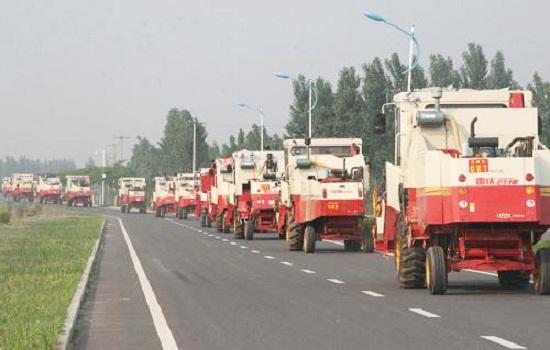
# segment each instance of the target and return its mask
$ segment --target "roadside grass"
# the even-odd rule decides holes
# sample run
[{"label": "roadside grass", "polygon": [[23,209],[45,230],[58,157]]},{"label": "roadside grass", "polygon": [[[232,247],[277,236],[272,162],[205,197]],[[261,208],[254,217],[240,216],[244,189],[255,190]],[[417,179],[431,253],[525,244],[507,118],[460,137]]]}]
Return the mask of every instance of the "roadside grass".
[{"label": "roadside grass", "polygon": [[85,215],[46,207],[39,215],[25,217],[15,224],[0,225],[0,350],[53,349],[59,336],[62,329],[67,310],[77,286],[93,246],[99,235],[103,218],[98,215]]}]

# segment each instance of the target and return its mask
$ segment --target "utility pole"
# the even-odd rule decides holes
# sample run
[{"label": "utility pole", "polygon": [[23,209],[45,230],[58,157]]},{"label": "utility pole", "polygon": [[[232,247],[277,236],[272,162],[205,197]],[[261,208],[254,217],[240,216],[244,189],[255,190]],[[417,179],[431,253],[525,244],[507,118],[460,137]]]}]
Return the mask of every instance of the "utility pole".
[{"label": "utility pole", "polygon": [[[105,199],[104,201],[105,195],[105,182],[106,174],[104,173],[102,173],[101,186],[101,201],[100,199],[101,206],[104,206],[105,204]],[[106,149],[102,149],[102,167],[105,168],[106,166]]]},{"label": "utility pole", "polygon": [[196,180],[196,136],[197,120],[195,117],[193,120],[193,156],[192,160],[193,182],[193,186],[195,186]]},{"label": "utility pole", "polygon": [[128,139],[131,137],[125,136],[119,135],[121,136],[114,136],[115,139],[119,139],[120,143],[120,161],[123,162],[124,162],[123,151],[123,143],[124,139]]}]

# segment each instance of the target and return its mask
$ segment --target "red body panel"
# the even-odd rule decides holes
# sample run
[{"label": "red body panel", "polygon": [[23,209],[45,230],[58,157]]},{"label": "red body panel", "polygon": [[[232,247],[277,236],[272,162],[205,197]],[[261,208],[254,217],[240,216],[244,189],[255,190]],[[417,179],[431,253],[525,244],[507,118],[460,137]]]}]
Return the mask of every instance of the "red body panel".
[{"label": "red body panel", "polygon": [[144,195],[122,194],[124,195],[120,195],[118,201],[119,205],[125,205],[140,206],[144,206],[145,204],[146,199],[145,195]]},{"label": "red body panel", "polygon": [[92,191],[89,190],[85,191],[69,191],[64,193],[63,198],[67,203],[72,203],[75,205],[81,204],[82,205],[89,205],[91,202],[91,192]]},{"label": "red body panel", "polygon": [[304,196],[298,195],[293,195],[292,198],[294,205],[294,213],[296,221],[301,224],[313,221],[322,217],[333,217],[348,216],[353,217],[364,216],[365,212],[363,199],[344,200],[340,199],[335,200],[329,199],[315,199],[311,200]]},{"label": "red body panel", "polygon": [[176,208],[176,204],[177,204],[174,196],[167,196],[165,197],[161,197],[157,198],[155,202],[153,204],[153,209],[158,208],[162,208],[162,207],[166,208],[167,213],[168,212],[174,212]]}]

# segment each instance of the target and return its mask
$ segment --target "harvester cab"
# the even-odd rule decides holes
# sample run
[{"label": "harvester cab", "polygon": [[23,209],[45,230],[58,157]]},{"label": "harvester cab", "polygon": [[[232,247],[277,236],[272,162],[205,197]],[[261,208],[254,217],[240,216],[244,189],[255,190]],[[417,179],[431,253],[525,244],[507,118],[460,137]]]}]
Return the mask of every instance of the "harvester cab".
[{"label": "harvester cab", "polygon": [[45,175],[46,176],[40,176],[37,182],[36,191],[36,196],[40,204],[41,203],[49,203],[60,204],[62,195],[62,185],[60,180],[58,177]]},{"label": "harvester cab", "polygon": [[66,181],[65,192],[63,198],[68,206],[74,206],[81,205],[87,207],[92,207],[91,186],[90,177],[81,175],[76,176],[68,175],[66,177]]},{"label": "harvester cab", "polygon": [[196,200],[196,194],[198,175],[191,173],[178,173],[176,181],[176,189],[177,211],[177,217],[180,219],[187,219],[188,214],[195,212]]},{"label": "harvester cab", "polygon": [[141,214],[146,213],[146,182],[145,178],[140,178],[124,177],[118,179],[118,194],[117,201],[122,213],[129,213],[132,208],[137,208]]},{"label": "harvester cab", "polygon": [[34,174],[13,174],[11,179],[12,191],[11,193],[13,201],[18,202],[25,200],[31,203],[34,199],[35,189]]},{"label": "harvester cab", "polygon": [[233,235],[237,238],[253,239],[254,233],[277,232],[276,213],[280,192],[280,179],[284,171],[284,157],[282,151],[257,151],[241,150],[233,153],[234,165],[234,191],[230,196],[230,203],[233,210],[232,219]]},{"label": "harvester cab", "polygon": [[197,197],[198,204],[196,207],[196,216],[201,218],[201,227],[211,227],[211,220],[209,214],[211,192],[211,188],[215,180],[216,172],[214,167],[210,168],[204,168],[200,169],[200,179],[198,192]]},{"label": "harvester cab", "polygon": [[165,217],[166,213],[170,213],[175,211],[176,204],[175,195],[176,185],[175,181],[175,177],[171,176],[161,176],[159,177],[155,177],[155,188],[153,194],[153,199],[152,206],[156,217]]},{"label": "harvester cab", "polygon": [[497,271],[500,283],[506,286],[529,285],[529,277],[533,273],[535,292],[542,294],[550,293],[550,250],[542,249],[535,252],[534,246],[550,225],[550,151],[540,143],[538,136],[538,114],[529,91],[491,90],[482,91],[470,90],[444,91],[438,88],[396,94],[392,103],[395,122],[395,163],[385,163],[385,190],[375,191],[374,207],[378,208],[375,230],[377,248],[395,252],[399,280],[404,287],[427,287],[432,294],[446,293],[448,272],[468,269]]},{"label": "harvester cab", "polygon": [[367,252],[372,251],[372,235],[364,234],[362,229],[365,212],[364,195],[368,188],[368,169],[362,153],[362,140],[358,138],[321,138],[317,139],[290,139],[284,141],[284,146],[286,169],[282,183],[281,202],[279,210],[279,225],[286,230],[287,245],[290,250],[302,249],[306,252],[314,252],[316,240],[324,239],[343,240],[346,250],[363,250]]},{"label": "harvester cab", "polygon": [[233,177],[234,161],[233,156],[227,156],[216,159],[214,167],[216,172],[215,181],[211,188],[211,202],[209,215],[211,221],[215,221],[217,230],[220,232],[229,233],[229,229],[232,221],[232,216],[228,214],[233,210],[232,205],[230,202],[230,194],[234,193],[234,181]]}]

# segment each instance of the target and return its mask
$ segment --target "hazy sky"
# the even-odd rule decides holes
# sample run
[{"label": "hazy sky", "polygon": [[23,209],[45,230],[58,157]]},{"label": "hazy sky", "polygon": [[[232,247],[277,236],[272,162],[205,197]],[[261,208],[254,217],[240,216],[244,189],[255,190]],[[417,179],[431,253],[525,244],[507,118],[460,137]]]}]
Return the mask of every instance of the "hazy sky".
[{"label": "hazy sky", "polygon": [[335,83],[339,69],[347,65],[359,66],[377,56],[386,57],[395,50],[405,57],[408,44],[404,36],[387,26],[364,19],[362,13],[366,10],[377,12],[404,26],[415,23],[422,48],[421,64],[427,65],[429,54],[435,52],[453,56],[456,65],[468,41],[481,43],[489,58],[500,48],[519,82],[524,85],[537,69],[546,80],[550,79],[550,3],[546,1],[482,1],[478,0],[442,1],[276,0],[205,0],[153,1],[131,0],[104,1],[54,0],[46,1],[0,0],[0,158],[10,154],[41,158],[62,157],[74,158],[81,164],[98,149],[114,143],[113,135],[146,136],[156,143],[161,136],[166,113],[171,107],[186,108],[208,125],[209,140],[226,141],[229,134],[258,120],[256,114],[236,108],[234,103],[241,100],[265,107],[267,131],[281,131],[287,117],[292,95],[290,82],[272,77],[272,73],[281,70],[313,76],[321,75]]}]

